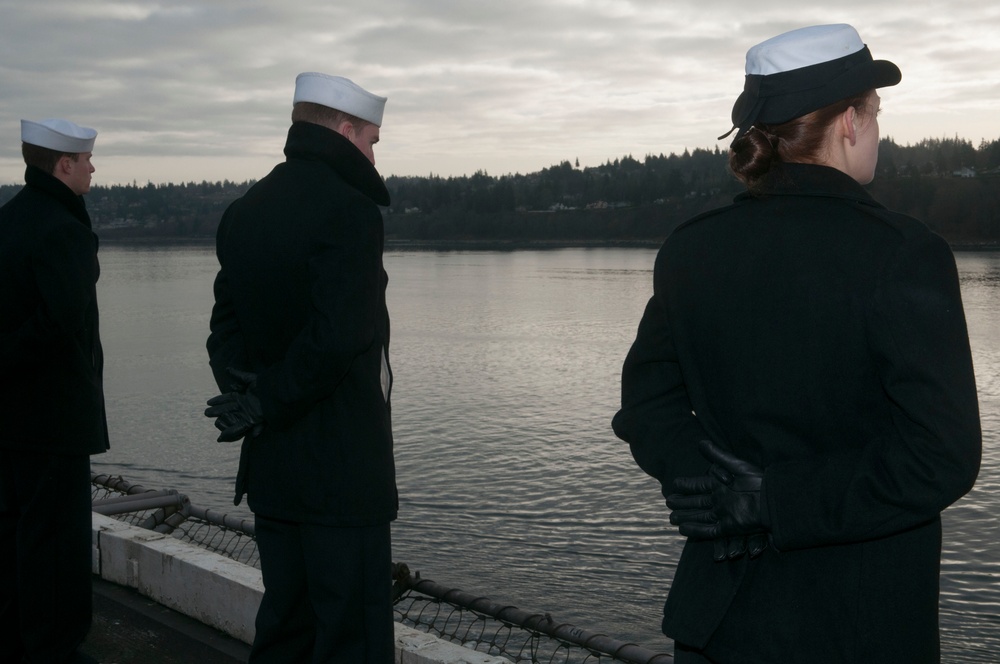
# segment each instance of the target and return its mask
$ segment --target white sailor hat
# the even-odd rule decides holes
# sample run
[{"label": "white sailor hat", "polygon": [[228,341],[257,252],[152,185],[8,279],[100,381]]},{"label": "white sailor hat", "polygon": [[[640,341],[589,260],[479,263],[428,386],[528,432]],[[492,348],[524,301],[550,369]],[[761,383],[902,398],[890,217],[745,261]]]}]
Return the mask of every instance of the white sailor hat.
[{"label": "white sailor hat", "polygon": [[346,78],[313,72],[305,72],[297,75],[293,103],[309,102],[318,104],[350,114],[381,127],[386,98],[372,94]]},{"label": "white sailor hat", "polygon": [[896,85],[901,79],[900,69],[892,62],[873,59],[869,50],[853,27],[846,24],[836,24],[806,27],[781,34],[752,47],[746,54],[746,73],[744,90],[733,106],[732,120],[738,139],[756,123],[781,124],[870,89]]},{"label": "white sailor hat", "polygon": [[21,119],[21,140],[25,143],[42,147],[64,153],[83,153],[92,152],[96,137],[98,132],[91,128],[79,126],[72,122],[60,119],[47,119],[37,122]]}]

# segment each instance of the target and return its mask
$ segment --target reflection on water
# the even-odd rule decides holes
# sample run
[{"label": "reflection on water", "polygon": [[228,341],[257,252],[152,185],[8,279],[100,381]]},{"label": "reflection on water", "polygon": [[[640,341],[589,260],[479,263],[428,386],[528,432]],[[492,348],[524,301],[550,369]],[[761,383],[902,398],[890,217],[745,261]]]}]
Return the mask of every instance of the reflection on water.
[{"label": "reflection on water", "polygon": [[[682,543],[668,526],[659,488],[634,465],[625,445],[613,437],[609,422],[618,405],[620,368],[651,290],[653,250],[575,249],[554,251],[387,253],[392,322],[393,411],[401,513],[393,527],[394,557],[429,578],[528,609],[550,612],[555,619],[657,649],[670,648],[658,629],[661,608]],[[176,487],[201,505],[225,509],[230,504],[237,447],[215,443],[215,430],[200,412],[215,389],[204,352],[216,265],[211,248],[104,248],[100,292],[113,451],[95,459],[94,467],[151,487]],[[986,452],[976,489],[946,512],[941,604],[945,662],[986,662],[1000,650],[1000,452],[1000,337],[1000,254],[961,253],[958,258],[980,392]]]}]

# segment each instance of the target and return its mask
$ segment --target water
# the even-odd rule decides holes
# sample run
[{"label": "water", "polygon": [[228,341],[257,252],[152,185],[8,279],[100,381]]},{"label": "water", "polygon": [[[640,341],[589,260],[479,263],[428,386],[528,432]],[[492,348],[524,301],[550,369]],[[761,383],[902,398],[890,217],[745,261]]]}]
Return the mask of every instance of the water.
[{"label": "water", "polygon": [[[618,405],[620,368],[651,290],[653,249],[568,249],[506,252],[388,252],[389,304],[393,326],[394,424],[401,511],[393,530],[393,557],[435,581],[534,611],[548,611],[556,620],[667,652],[671,646],[659,632],[660,611],[682,543],[669,527],[658,485],[635,466],[625,444],[614,438],[609,422]],[[199,505],[247,514],[231,504],[238,447],[216,443],[212,422],[202,416],[204,400],[216,392],[204,349],[216,264],[211,247],[108,247],[101,249],[102,276],[99,287],[106,358],[106,388],[113,450],[94,459],[93,468],[151,488],[178,488]],[[1000,388],[1000,253],[959,253],[958,258],[979,386],[985,443],[983,467],[975,490],[946,512],[941,604],[944,662],[988,662],[1000,649]]]}]

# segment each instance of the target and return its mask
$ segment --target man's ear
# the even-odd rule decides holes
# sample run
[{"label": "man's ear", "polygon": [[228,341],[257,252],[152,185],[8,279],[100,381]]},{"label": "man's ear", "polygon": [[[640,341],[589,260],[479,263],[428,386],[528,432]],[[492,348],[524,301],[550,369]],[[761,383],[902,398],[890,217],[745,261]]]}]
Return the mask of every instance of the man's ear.
[{"label": "man's ear", "polygon": [[351,135],[354,131],[354,126],[350,121],[344,120],[337,127],[336,131],[342,135],[346,138],[350,139]]},{"label": "man's ear", "polygon": [[74,165],[73,160],[70,156],[64,155],[57,160],[55,167],[55,174],[59,174],[68,175],[72,173]]}]

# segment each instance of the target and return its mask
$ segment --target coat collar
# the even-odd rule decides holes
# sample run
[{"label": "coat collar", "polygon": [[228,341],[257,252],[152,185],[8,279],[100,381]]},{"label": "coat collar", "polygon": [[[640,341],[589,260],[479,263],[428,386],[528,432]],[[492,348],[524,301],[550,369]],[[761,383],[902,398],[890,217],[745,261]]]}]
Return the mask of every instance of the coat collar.
[{"label": "coat collar", "polygon": [[289,130],[284,152],[288,159],[302,159],[323,161],[351,186],[380,206],[388,206],[390,202],[389,193],[382,178],[368,159],[346,138],[340,134],[320,125],[304,122],[294,122]]},{"label": "coat collar", "polygon": [[842,198],[862,204],[885,209],[857,181],[841,171],[831,167],[812,164],[788,163],[779,163],[772,167],[752,191],[743,193],[735,197],[737,202],[753,198],[788,195]]},{"label": "coat collar", "polygon": [[72,190],[56,177],[36,167],[28,165],[26,169],[25,176],[26,185],[31,188],[37,190],[61,204],[82,223],[90,230],[92,227],[91,220],[86,208],[83,197],[75,194]]}]

